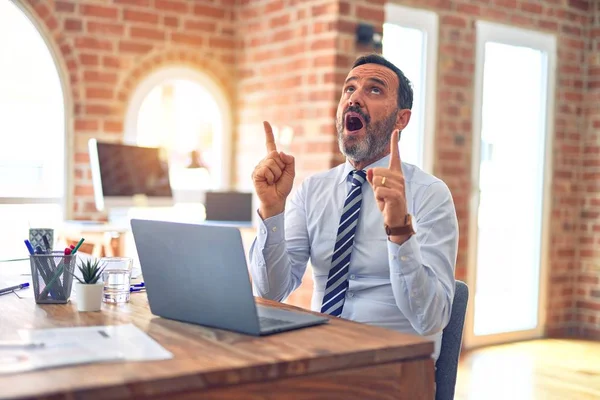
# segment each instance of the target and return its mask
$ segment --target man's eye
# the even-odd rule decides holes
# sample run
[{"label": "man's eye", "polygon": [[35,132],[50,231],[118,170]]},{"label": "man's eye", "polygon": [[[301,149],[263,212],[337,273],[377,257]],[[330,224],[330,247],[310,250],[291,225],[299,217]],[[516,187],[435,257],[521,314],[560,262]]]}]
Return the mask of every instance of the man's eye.
[{"label": "man's eye", "polygon": [[381,94],[381,90],[379,88],[375,87],[374,87],[370,90],[374,93],[377,94]]},{"label": "man's eye", "polygon": [[345,91],[347,92],[351,92],[350,93],[354,91],[354,87],[350,86],[348,87],[347,87]]}]

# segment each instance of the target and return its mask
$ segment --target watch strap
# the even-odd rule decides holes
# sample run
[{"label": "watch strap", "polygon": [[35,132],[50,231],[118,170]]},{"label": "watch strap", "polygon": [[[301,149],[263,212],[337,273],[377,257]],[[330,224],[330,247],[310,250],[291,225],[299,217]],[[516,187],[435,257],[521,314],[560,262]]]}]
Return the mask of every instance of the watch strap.
[{"label": "watch strap", "polygon": [[392,227],[385,225],[386,234],[389,236],[397,236],[409,234],[414,234],[415,232],[412,225],[412,219],[410,214],[407,214],[405,218],[405,222],[403,226]]}]

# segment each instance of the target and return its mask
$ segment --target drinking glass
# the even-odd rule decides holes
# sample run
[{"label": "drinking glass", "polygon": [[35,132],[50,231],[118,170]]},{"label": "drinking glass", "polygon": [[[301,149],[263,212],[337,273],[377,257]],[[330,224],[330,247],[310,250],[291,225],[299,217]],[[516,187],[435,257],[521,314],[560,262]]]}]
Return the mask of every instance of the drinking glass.
[{"label": "drinking glass", "polygon": [[102,279],[104,283],[103,296],[103,302],[115,304],[130,302],[130,284],[133,262],[132,258],[126,257],[103,257],[100,261],[104,268],[102,275]]}]

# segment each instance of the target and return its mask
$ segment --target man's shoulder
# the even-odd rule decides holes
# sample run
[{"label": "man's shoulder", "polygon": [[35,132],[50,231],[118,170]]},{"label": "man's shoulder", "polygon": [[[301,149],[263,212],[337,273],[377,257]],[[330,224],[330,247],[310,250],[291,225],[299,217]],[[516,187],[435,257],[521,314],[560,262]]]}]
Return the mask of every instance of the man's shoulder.
[{"label": "man's shoulder", "polygon": [[428,190],[432,190],[441,194],[449,192],[449,189],[443,180],[433,175],[422,170],[422,169],[415,165],[403,162],[402,167],[405,178],[406,184],[413,186],[413,192]]},{"label": "man's shoulder", "polygon": [[441,180],[433,175],[426,172],[417,166],[406,162],[402,162],[402,169],[407,183],[411,183],[417,185],[429,186],[430,185],[437,182],[442,182]]}]

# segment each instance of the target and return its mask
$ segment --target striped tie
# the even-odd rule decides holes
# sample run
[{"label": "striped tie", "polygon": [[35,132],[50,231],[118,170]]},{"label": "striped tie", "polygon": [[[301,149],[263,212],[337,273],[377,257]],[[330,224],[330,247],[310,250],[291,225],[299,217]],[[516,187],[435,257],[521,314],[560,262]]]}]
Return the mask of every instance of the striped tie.
[{"label": "striped tie", "polygon": [[366,172],[362,171],[351,171],[352,184],[346,199],[340,220],[333,256],[321,309],[321,312],[335,316],[340,316],[343,308],[345,296],[348,286],[347,280],[352,248],[362,200],[362,185],[366,179]]}]

